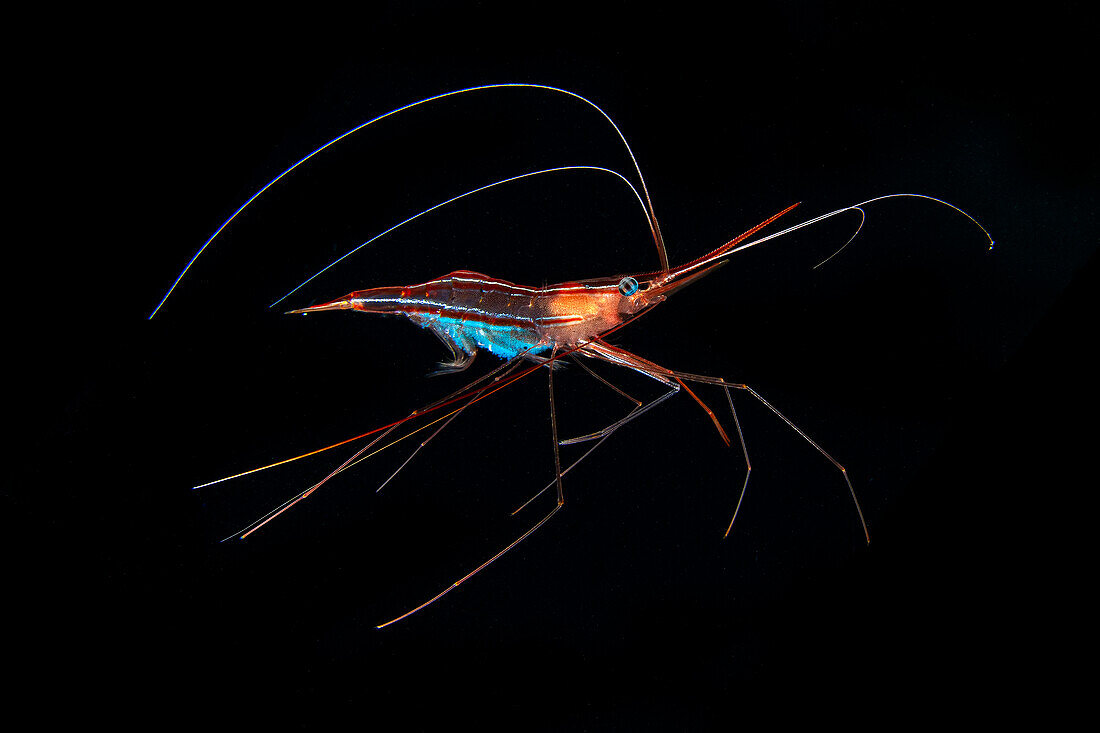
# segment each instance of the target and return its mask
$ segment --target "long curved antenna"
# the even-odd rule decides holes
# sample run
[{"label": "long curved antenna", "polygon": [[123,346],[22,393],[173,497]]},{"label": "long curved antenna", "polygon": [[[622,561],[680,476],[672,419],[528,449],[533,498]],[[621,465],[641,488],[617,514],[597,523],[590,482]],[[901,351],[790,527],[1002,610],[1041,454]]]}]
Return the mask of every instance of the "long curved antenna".
[{"label": "long curved antenna", "polygon": [[[891,198],[917,198],[929,200],[938,203],[954,210],[964,216],[977,226],[989,240],[989,251],[995,247],[995,241],[985,227],[966,211],[946,201],[928,195],[913,193],[896,193],[875,197],[865,201],[835,210],[780,231],[738,246],[723,254],[730,255],[760,244],[766,241],[780,237],[840,214],[850,211],[859,211],[862,217],[866,216],[861,207],[868,204]],[[863,224],[862,218],[856,232],[842,247],[827,258],[814,267],[819,267],[834,257],[850,243],[859,232]]]},{"label": "long curved antenna", "polygon": [[593,108],[609,122],[623,143],[635,167],[647,204],[649,224],[658,250],[662,271],[668,270],[668,261],[663,240],[641,169],[625,137],[613,119],[601,108],[590,100],[574,92],[552,86],[529,83],[501,83],[471,87],[447,92],[419,100],[390,111],[350,129],[311,152],[263,186],[226,219],[199,249],[179,274],[162,299],[147,318],[151,320],[163,305],[192,265],[202,253],[238,215],[269,188],[314,156],[347,137],[372,124],[417,106],[445,98],[483,90],[506,88],[533,88],[562,94],[581,100]]},{"label": "long curved antenna", "polygon": [[856,239],[866,221],[866,212],[859,206],[855,206],[854,209],[860,213],[861,218],[859,224],[854,232],[844,244],[829,256],[815,265],[810,269],[818,269],[832,259],[841,253],[850,243]]},{"label": "long curved antenna", "polygon": [[628,186],[635,195],[648,221],[649,215],[641,196],[631,182],[616,171],[599,166],[579,165],[569,165],[534,171],[503,179],[471,190],[430,207],[408,218],[365,241],[334,260],[306,279],[268,306],[274,307],[328,270],[360,250],[403,226],[431,212],[467,197],[500,185],[543,174],[555,172],[589,170],[608,173],[618,177]]}]

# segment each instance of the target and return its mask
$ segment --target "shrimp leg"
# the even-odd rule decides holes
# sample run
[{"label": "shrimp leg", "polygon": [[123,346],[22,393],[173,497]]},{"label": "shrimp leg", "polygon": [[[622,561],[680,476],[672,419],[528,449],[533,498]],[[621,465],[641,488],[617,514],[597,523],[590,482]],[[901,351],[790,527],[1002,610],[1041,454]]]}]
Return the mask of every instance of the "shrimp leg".
[{"label": "shrimp leg", "polygon": [[[527,352],[523,352],[447,396],[411,413],[404,419],[382,429],[384,431],[365,446],[357,451],[320,481],[276,507],[241,530],[223,539],[222,543],[235,537],[243,539],[312,494],[330,479],[385,449],[438,422],[446,420],[444,427],[469,405],[522,378],[525,374],[502,384],[497,384],[512,372]],[[367,452],[383,439],[391,434],[400,426],[416,417],[465,398],[476,386],[490,378],[494,380],[478,391],[461,407],[371,452]],[[353,438],[322,449],[237,475],[241,476],[279,465],[338,446],[357,438]],[[417,450],[399,467],[398,472],[416,455]],[[443,428],[435,430],[431,437],[435,437]],[[236,478],[232,476],[218,481]],[[395,472],[386,483],[395,476]]]},{"label": "shrimp leg", "polygon": [[[586,369],[592,376],[623,396],[636,403],[636,407],[621,419],[593,433],[561,441],[558,445],[570,445],[594,440],[598,441],[564,470],[563,475],[571,470],[587,457],[617,430],[674,396],[683,388],[701,405],[718,427],[720,434],[729,446],[729,441],[713,413],[685,384],[674,376],[670,378],[661,372],[661,368],[621,349],[609,346],[600,340],[590,343],[578,350],[579,354],[604,360],[633,369],[667,386],[669,390],[648,403],[643,403],[631,397],[583,364],[583,359],[574,359],[577,363]],[[554,485],[552,481],[511,513],[516,514]],[[739,423],[734,410],[734,417],[743,450],[745,444]],[[744,455],[748,463],[747,450]]]},{"label": "shrimp leg", "polygon": [[560,445],[570,445],[608,437],[617,430],[670,398],[680,391],[680,386],[673,383],[668,391],[648,403],[642,404],[630,411],[626,416],[602,429],[589,434],[561,441]]},{"label": "shrimp leg", "polygon": [[[536,531],[560,510],[564,503],[564,497],[561,478],[563,474],[559,455],[557,423],[553,384],[554,368],[548,368],[550,416],[557,490],[557,501],[554,507],[542,518],[522,534],[477,567],[428,600],[399,616],[377,626],[380,629],[402,620],[429,606],[480,572],[516,546]],[[554,361],[557,357],[558,348],[555,346],[548,361]]]},{"label": "shrimp leg", "polygon": [[743,433],[733,402],[729,387],[725,386],[724,388],[740,442],[744,459],[746,463],[746,473],[736,506],[726,531],[723,537],[728,537],[741,507],[747,488],[752,469]]},{"label": "shrimp leg", "polygon": [[[584,364],[583,359],[575,358],[572,360],[600,382],[627,399],[635,403],[636,407],[623,418],[600,430],[583,436],[560,441],[560,446],[575,444],[594,440],[598,441],[561,472],[563,477],[592,453],[617,430],[670,398],[679,392],[680,386],[674,382],[658,380],[672,388],[648,403],[635,399]],[[511,512],[513,516],[521,511],[554,485],[556,481],[552,481]],[[576,353],[585,354],[583,349]]]},{"label": "shrimp leg", "polygon": [[485,376],[491,376],[496,372],[508,367],[505,371],[479,390],[464,404],[458,409],[447,416],[443,424],[434,431],[430,436],[420,443],[399,467],[376,489],[376,493],[380,491],[402,471],[424,447],[436,437],[472,404],[477,401],[489,389],[501,379],[505,378],[511,374],[519,364],[523,355],[513,358],[494,371]]},{"label": "shrimp leg", "polygon": [[[584,346],[580,353],[634,370],[678,391],[681,387],[693,398],[708,415],[725,444],[730,446],[730,441],[724,429],[714,413],[674,372],[620,348],[612,346],[597,338]],[[570,443],[593,439],[603,436],[626,422],[620,421],[596,433],[567,441]],[[637,416],[628,415],[625,421]]]},{"label": "shrimp leg", "polygon": [[[597,440],[597,442],[563,471],[563,476],[570,471],[593,452],[618,429],[679,392],[679,386],[677,386],[643,407],[642,403],[638,401],[638,407],[620,420],[595,433],[563,441],[561,445],[577,443],[589,440]],[[733,402],[728,383],[723,385],[746,464],[746,474],[733,515],[724,536],[728,537],[743,502],[752,468],[743,433]],[[555,484],[552,480],[550,483],[512,512],[514,516]],[[595,376],[613,389],[630,398],[613,385],[589,370]],[[584,367],[583,362],[577,359],[577,363]]]},{"label": "shrimp leg", "polygon": [[584,363],[584,359],[574,358],[571,360],[594,378],[625,398],[634,403],[637,407],[641,407],[643,403],[613,384],[605,378],[601,376]]},{"label": "shrimp leg", "polygon": [[[870,543],[869,532],[860,503],[855,492],[846,468],[835,459],[807,434],[751,387],[745,384],[730,382],[720,377],[713,377],[682,372],[671,372],[676,376],[687,381],[718,386],[726,390],[729,398],[729,388],[745,391],[752,396],[792,429],[839,470],[848,488],[864,532],[866,541]],[[732,411],[732,398],[730,398],[730,405]],[[737,511],[733,513],[735,520]],[[731,519],[730,529],[734,520]],[[740,427],[738,423],[738,430],[740,434]],[[748,458],[746,451],[746,463]],[[746,476],[746,488],[748,476]],[[744,494],[743,488],[742,499]]]},{"label": "shrimp leg", "polygon": [[[745,390],[791,428],[839,470],[849,490],[865,535],[866,541],[870,542],[869,531],[859,502],[845,467],[837,461],[799,427],[748,385],[728,381],[718,377],[712,377],[671,370],[599,340],[595,340],[586,345],[584,353],[631,369],[667,384],[674,380],[702,405],[717,426],[717,418],[686,385],[685,381],[719,386],[726,390],[728,400],[738,433],[748,469],[737,506],[726,533],[728,535],[745,494],[751,467],[741,428],[728,389]],[[719,429],[728,446],[729,441],[719,425]],[[615,425],[609,427],[614,430]]]},{"label": "shrimp leg", "polygon": [[[281,466],[319,454],[379,433],[363,450],[359,451],[353,459],[372,447],[400,426],[430,412],[464,399],[466,393],[474,389],[476,385],[500,372],[510,366],[511,362],[506,362],[445,397],[411,412],[404,418],[366,432],[302,454],[200,484],[191,488],[197,490]],[[385,445],[380,451],[416,432],[415,430],[405,436]],[[525,377],[525,372],[512,381],[517,381]],[[498,387],[498,389],[511,385],[510,381]],[[524,352],[517,355],[517,359],[529,353]],[[357,464],[358,459],[344,468]]]},{"label": "shrimp leg", "polygon": [[[558,445],[568,445],[593,440],[598,441],[561,472],[562,477],[569,472],[592,453],[617,430],[673,396],[679,392],[679,386],[675,385],[668,391],[648,403],[640,403],[623,418],[603,429],[592,434],[571,439],[560,441]],[[513,516],[522,510],[554,485],[555,481],[553,480],[512,512]]]}]

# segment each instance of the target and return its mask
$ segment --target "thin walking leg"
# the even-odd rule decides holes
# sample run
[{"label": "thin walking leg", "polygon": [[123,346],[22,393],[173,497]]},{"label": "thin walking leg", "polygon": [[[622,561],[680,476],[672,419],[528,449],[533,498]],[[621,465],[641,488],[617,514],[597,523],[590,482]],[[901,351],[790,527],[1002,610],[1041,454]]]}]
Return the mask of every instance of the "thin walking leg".
[{"label": "thin walking leg", "polygon": [[[636,400],[586,366],[581,359],[573,359],[599,381],[618,393],[636,403],[636,407],[623,418],[600,430],[590,434],[560,441],[561,446],[594,440],[597,442],[560,473],[563,477],[592,453],[617,430],[668,399],[680,391],[679,385],[658,379],[661,383],[672,388],[647,404]],[[556,478],[510,513],[515,516],[546,491],[555,485]]]},{"label": "thin walking leg", "polygon": [[[482,397],[483,393],[506,376],[500,372],[514,369],[527,352],[524,352],[447,396],[413,412],[406,418],[390,426],[365,446],[357,451],[323,479],[295,496],[287,500],[241,530],[221,540],[223,542],[233,538],[244,539],[310,495],[333,477],[403,440],[441,421],[453,419],[457,414]],[[493,381],[483,387],[463,406],[396,439],[369,453],[367,452],[380,441],[387,437],[408,420],[444,405],[493,376]],[[411,460],[411,456],[401,465],[401,469]]]},{"label": "thin walking leg", "polygon": [[801,429],[751,387],[745,384],[729,382],[719,377],[712,377],[681,372],[671,372],[676,376],[685,380],[742,390],[751,395],[785,423],[814,448],[840,471],[848,488],[864,532],[866,541],[870,543],[869,530],[860,503],[855,492],[846,468],[835,459]]},{"label": "thin walking leg", "polygon": [[[560,460],[558,433],[556,415],[556,406],[554,396],[553,374],[554,369],[550,368],[548,371],[548,385],[552,439],[555,469],[555,478],[557,485],[557,490],[558,498],[557,507],[560,508],[564,502],[563,488],[561,479],[562,475]],[[557,346],[555,346],[551,354],[551,359],[553,359],[557,352]]]},{"label": "thin walking leg", "polygon": [[600,339],[594,339],[583,347],[583,354],[631,369],[669,386],[677,385],[685,390],[708,415],[725,444],[730,446],[730,441],[724,429],[711,409],[678,377],[677,373],[618,347],[613,346]]},{"label": "thin walking leg", "polygon": [[568,445],[605,438],[623,426],[650,410],[679,392],[680,386],[673,384],[669,390],[652,401],[631,410],[626,416],[602,429],[589,434],[561,441],[560,446]]},{"label": "thin walking leg", "polygon": [[632,402],[639,407],[644,403],[634,398],[618,387],[613,384],[605,378],[601,376],[584,363],[584,359],[575,357],[571,360],[579,366],[594,378],[625,398]]},{"label": "thin walking leg", "polygon": [[[686,386],[674,379],[652,370],[640,369],[629,361],[621,358],[610,358],[600,349],[603,343],[589,343],[579,353],[633,369],[670,388],[669,392],[664,394],[647,404],[634,399],[583,364],[581,359],[574,359],[597,379],[612,389],[636,403],[636,407],[621,419],[596,432],[561,441],[560,445],[570,445],[593,440],[602,440],[624,425],[665,401]],[[634,356],[626,352],[621,352],[627,356]]]},{"label": "thin walking leg", "polygon": [[[673,388],[652,401],[632,410],[628,415],[602,430],[587,436],[561,441],[559,445],[567,445],[595,439],[597,442],[561,472],[563,477],[592,453],[617,430],[678,393],[678,388]],[[515,515],[556,484],[553,480],[511,513]]]},{"label": "thin walking leg", "polygon": [[[433,432],[430,436],[420,443],[397,469],[384,481],[376,488],[376,493],[380,491],[402,471],[424,447],[436,437],[468,407],[475,402],[491,387],[499,380],[508,376],[520,364],[520,357],[515,357],[502,366],[508,368],[491,382],[485,385],[472,396],[470,400],[446,417],[442,425]],[[492,376],[495,371],[485,376]]]},{"label": "thin walking leg", "polygon": [[[548,513],[525,532],[476,568],[425,602],[397,617],[377,626],[380,629],[402,620],[414,614],[435,602],[490,565],[536,531],[560,510],[564,503],[564,498],[561,480],[562,476],[558,446],[556,415],[556,409],[553,392],[553,369],[548,369],[551,429],[553,440],[553,444],[556,479],[558,491],[558,500],[554,507]],[[552,360],[558,351],[556,346],[551,355]]]},{"label": "thin walking leg", "polygon": [[[584,346],[585,353],[609,362],[625,366],[667,384],[674,380],[685,387],[683,380],[746,391],[766,407],[805,440],[840,471],[848,488],[865,534],[866,542],[870,543],[869,532],[863,513],[846,468],[837,461],[802,430],[752,388],[745,384],[729,382],[721,378],[693,374],[671,370],[600,340],[596,340]],[[717,426],[717,419],[708,408],[708,414]],[[735,416],[735,421],[744,446],[743,435]],[[742,497],[747,486],[748,474],[742,490]],[[702,405],[703,404],[690,390],[686,390]],[[719,425],[720,431],[728,444],[728,440]],[[745,455],[748,466],[747,450]],[[732,397],[730,403],[732,411]]]},{"label": "thin walking leg", "polygon": [[746,473],[741,491],[733,515],[725,533],[723,537],[728,537],[740,509],[745,496],[752,468],[743,434],[732,399],[729,387],[724,385],[724,390],[726,394],[740,442],[746,463]]},{"label": "thin walking leg", "polygon": [[[443,398],[411,412],[404,418],[353,437],[342,440],[327,446],[269,464],[196,485],[193,490],[202,489],[207,487],[289,464],[298,460],[305,459],[382,432],[364,450],[368,449],[382,439],[392,433],[395,428],[424,414],[446,406],[463,398],[463,393],[474,388],[478,383],[495,375],[512,364],[510,360]],[[512,381],[518,381],[531,372],[526,372]],[[515,359],[526,355],[530,349],[518,355]],[[512,382],[508,382],[497,389],[509,386]],[[347,467],[360,462],[356,461]]]}]

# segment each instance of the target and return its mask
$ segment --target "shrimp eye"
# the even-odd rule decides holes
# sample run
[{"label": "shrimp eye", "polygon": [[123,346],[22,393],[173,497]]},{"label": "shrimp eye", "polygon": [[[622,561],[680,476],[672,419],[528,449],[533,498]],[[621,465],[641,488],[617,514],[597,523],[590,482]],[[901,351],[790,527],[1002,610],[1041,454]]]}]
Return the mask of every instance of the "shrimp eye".
[{"label": "shrimp eye", "polygon": [[639,288],[639,285],[636,279],[628,276],[623,278],[618,285],[619,292],[624,296],[630,296],[637,292]]}]

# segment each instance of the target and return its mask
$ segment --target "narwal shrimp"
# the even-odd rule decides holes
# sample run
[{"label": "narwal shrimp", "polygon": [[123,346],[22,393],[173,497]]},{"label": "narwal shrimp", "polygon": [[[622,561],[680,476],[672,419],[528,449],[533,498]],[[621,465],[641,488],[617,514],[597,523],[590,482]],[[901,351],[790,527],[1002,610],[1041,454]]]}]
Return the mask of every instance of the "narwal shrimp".
[{"label": "narwal shrimp", "polygon": [[[792,204],[714,250],[678,266],[670,265],[661,231],[639,164],[623,133],[607,113],[585,97],[567,90],[539,84],[511,83],[479,86],[451,91],[409,103],[354,127],[311,152],[258,190],[220,225],[186,265],[149,317],[153,318],[200,256],[242,211],[274,185],[315,156],[363,128],[434,100],[477,92],[525,88],[566,96],[590,106],[611,125],[631,160],[638,187],[621,173],[597,165],[570,165],[531,171],[483,185],[430,207],[377,234],[336,259],[273,302],[272,307],[283,302],[316,277],[387,234],[431,212],[494,187],[549,173],[590,171],[613,176],[629,187],[642,210],[658,255],[658,269],[533,287],[467,270],[457,270],[420,284],[376,287],[351,292],[324,303],[290,310],[291,315],[340,310],[403,316],[435,334],[451,354],[436,373],[458,373],[468,369],[481,349],[503,359],[504,363],[447,396],[396,421],[307,453],[193,487],[198,489],[271,468],[370,438],[369,442],[311,486],[226,539],[247,537],[322,487],[331,478],[403,439],[431,430],[382,486],[390,482],[438,435],[472,405],[542,369],[546,370],[554,468],[554,480],[515,511],[519,511],[548,489],[555,489],[556,499],[549,511],[495,554],[422,603],[377,627],[383,628],[428,607],[497,560],[547,523],[565,504],[563,477],[620,429],[683,391],[701,407],[727,446],[733,442],[715,413],[688,385],[714,385],[724,392],[746,469],[740,493],[725,532],[728,537],[741,508],[753,470],[732,395],[737,390],[757,400],[837,469],[845,484],[867,542],[871,541],[868,526],[847,469],[751,386],[719,377],[695,374],[665,367],[608,342],[609,336],[665,301],[670,295],[712,273],[738,252],[852,210],[862,217],[855,233],[829,260],[857,236],[865,218],[865,205],[892,198],[923,198],[956,210],[980,228],[993,247],[992,236],[971,216],[951,203],[923,194],[901,193],[878,196],[810,219],[763,237],[756,235],[799,205]],[[560,439],[554,392],[555,370],[566,360],[576,364],[598,381],[635,403],[623,417],[592,433]],[[585,364],[598,361],[632,370],[660,384],[661,394],[647,402],[633,399]],[[592,444],[578,459],[563,467],[559,447],[585,443]]]}]

